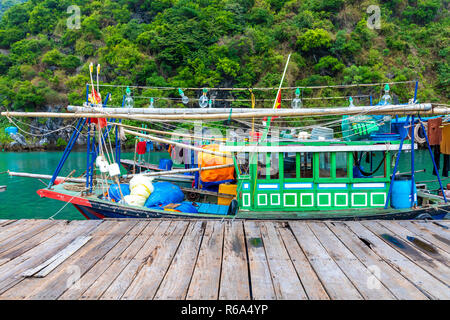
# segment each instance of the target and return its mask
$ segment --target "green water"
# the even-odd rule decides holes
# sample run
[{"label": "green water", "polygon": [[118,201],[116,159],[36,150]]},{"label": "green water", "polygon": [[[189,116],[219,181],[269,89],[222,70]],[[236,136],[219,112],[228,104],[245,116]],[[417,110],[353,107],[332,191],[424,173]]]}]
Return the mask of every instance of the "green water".
[{"label": "green water", "polygon": [[[54,219],[84,219],[80,213],[71,205],[67,205],[63,202],[39,197],[35,191],[46,186],[37,179],[18,177],[10,177],[6,174],[0,174],[0,185],[7,185],[7,190],[4,192],[0,192],[0,219],[12,219],[49,218],[59,210],[64,207]],[[38,152],[12,153],[2,152],[0,155],[0,173],[7,170],[19,172],[25,172],[45,174],[52,174],[62,156],[62,152]],[[425,168],[426,172],[416,173],[416,181],[433,180],[436,182],[429,183],[429,189],[437,189],[439,185],[435,176],[432,175],[432,164],[429,154],[427,150],[415,150],[415,170],[420,170]],[[83,152],[72,152],[67,161],[60,175],[64,176],[76,169],[74,176],[80,175],[84,172],[86,165],[86,154]],[[410,172],[410,153],[402,153],[400,161],[400,172]],[[151,163],[158,163],[160,158],[169,158],[168,153],[157,152],[153,152],[144,157],[149,157]],[[133,153],[123,153],[122,158],[133,159]],[[443,178],[444,188],[450,180]],[[374,161],[375,166],[379,161]]]},{"label": "green water", "polygon": [[[46,186],[37,179],[21,177],[11,177],[6,174],[0,174],[0,185],[7,185],[7,190],[4,192],[0,192],[0,219],[29,219],[34,218],[41,219],[45,219],[50,217],[64,207],[53,219],[67,219],[72,220],[85,218],[70,204],[67,205],[63,202],[45,198],[40,198],[36,192],[37,190]],[[18,153],[8,152],[0,152],[0,173],[8,170],[16,172],[23,172],[52,175],[63,153],[64,152],[23,152]],[[85,171],[86,165],[86,152],[72,152],[66,162],[59,176],[65,176],[75,169],[76,171],[73,176],[79,176]],[[145,155],[145,160],[149,159],[151,163],[159,163],[159,159],[166,158],[171,158],[167,152],[152,152]],[[133,159],[134,153],[123,153],[121,158]],[[50,180],[42,180],[47,184]],[[121,168],[122,172],[125,173],[125,169]]]}]

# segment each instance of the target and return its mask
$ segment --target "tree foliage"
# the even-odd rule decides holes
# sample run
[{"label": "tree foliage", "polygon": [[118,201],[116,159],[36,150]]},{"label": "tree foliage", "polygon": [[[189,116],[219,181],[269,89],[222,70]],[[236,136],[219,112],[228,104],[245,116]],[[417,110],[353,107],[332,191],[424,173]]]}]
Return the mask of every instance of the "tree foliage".
[{"label": "tree foliage", "polygon": [[[84,98],[85,83],[89,81],[88,69],[89,63],[102,64],[102,82],[125,85],[195,87],[225,86],[230,87],[277,86],[287,54],[293,53],[287,79],[289,85],[329,85],[343,83],[378,82],[419,79],[427,86],[423,97],[434,100],[447,101],[450,95],[448,82],[449,77],[450,53],[449,49],[450,17],[444,0],[400,0],[379,2],[382,15],[381,29],[368,29],[367,1],[317,0],[176,0],[151,1],[147,0],[0,0],[0,104],[16,109],[40,109],[46,105],[63,101],[80,104]],[[70,14],[66,12],[69,5],[77,5],[81,8],[80,29],[69,29],[66,22]],[[392,90],[398,95],[407,97],[403,87]],[[112,94],[120,96],[115,101],[120,100],[121,90]],[[322,92],[332,95],[337,93],[330,90]],[[157,97],[159,92],[147,92]]]}]

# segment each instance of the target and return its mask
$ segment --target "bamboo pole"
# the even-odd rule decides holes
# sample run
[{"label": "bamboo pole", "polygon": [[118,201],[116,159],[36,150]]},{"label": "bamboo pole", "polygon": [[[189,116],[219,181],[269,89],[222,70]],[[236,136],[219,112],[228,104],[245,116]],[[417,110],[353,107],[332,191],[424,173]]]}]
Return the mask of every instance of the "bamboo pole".
[{"label": "bamboo pole", "polygon": [[[226,168],[235,166],[233,165],[235,164],[223,164],[225,165],[220,165],[204,167],[187,169],[178,169],[167,171],[156,172],[142,173],[139,175],[150,176],[158,176],[169,175],[180,174],[196,172]],[[132,174],[130,175],[126,175],[122,177],[124,178],[129,178],[140,174]]]},{"label": "bamboo pole", "polygon": [[190,149],[195,151],[216,155],[218,156],[232,158],[232,156],[228,154],[225,153],[208,150],[177,142],[170,140],[149,135],[125,129],[124,128],[124,132],[130,134],[150,140],[158,142],[163,143],[174,145],[184,148]]},{"label": "bamboo pole", "polygon": [[152,119],[159,120],[224,120],[229,118],[234,119],[271,117],[269,116],[286,117],[304,116],[345,115],[365,114],[368,115],[386,115],[391,114],[395,115],[406,114],[421,114],[425,115],[440,114],[446,114],[450,113],[450,108],[436,108],[433,110],[430,103],[406,105],[368,106],[359,107],[329,108],[280,109],[252,112],[245,112],[229,114],[189,114],[171,115],[157,114],[153,115],[149,114],[143,114],[129,115],[109,112],[106,107],[101,113],[90,113],[86,112],[82,113],[63,113],[41,112],[2,112],[1,115],[8,117],[36,117],[59,118],[112,118],[135,120]]},{"label": "bamboo pole", "polygon": [[119,126],[124,128],[141,130],[143,131],[165,135],[179,136],[182,137],[195,139],[202,140],[206,140],[219,141],[223,142],[227,139],[221,138],[217,138],[201,137],[188,134],[186,134],[175,132],[169,132],[152,129],[144,128],[139,128],[139,127],[122,124],[123,123],[108,122],[109,125],[114,125]]},{"label": "bamboo pole", "polygon": [[[42,179],[46,179],[50,180],[52,177],[52,175],[37,174],[21,172],[12,172],[8,170],[8,174],[11,176],[26,177],[31,178]],[[87,181],[85,179],[77,178],[61,177],[59,176],[55,179],[62,180],[65,182],[73,182],[77,183],[79,182],[83,182]]]}]

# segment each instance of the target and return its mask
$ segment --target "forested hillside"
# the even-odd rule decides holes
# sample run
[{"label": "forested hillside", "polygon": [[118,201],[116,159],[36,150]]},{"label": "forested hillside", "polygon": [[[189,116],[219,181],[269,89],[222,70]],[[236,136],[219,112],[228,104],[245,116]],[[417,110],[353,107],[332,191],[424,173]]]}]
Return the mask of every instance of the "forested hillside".
[{"label": "forested hillside", "polygon": [[[68,103],[83,103],[85,85],[89,80],[88,64],[101,63],[102,83],[132,85],[190,87],[265,87],[278,85],[287,55],[293,52],[285,85],[304,86],[400,81],[417,79],[422,83],[418,100],[447,102],[450,96],[449,84],[450,68],[450,30],[449,1],[431,0],[405,0],[379,1],[381,16],[380,29],[368,29],[367,22],[372,13],[367,13],[367,8],[375,1],[341,0],[161,0],[157,1],[145,0],[31,0],[14,6],[4,13],[0,23],[0,105],[12,109],[38,110],[50,105],[64,105]],[[67,28],[68,6],[77,4],[81,10],[80,29]],[[410,86],[399,86],[391,89],[403,101],[411,97]],[[170,94],[177,94],[151,90],[140,94],[154,97]],[[114,92],[112,101],[117,104],[121,102],[120,92]],[[321,91],[325,95],[340,95],[334,89]],[[306,90],[302,94],[306,96],[316,94]]]}]

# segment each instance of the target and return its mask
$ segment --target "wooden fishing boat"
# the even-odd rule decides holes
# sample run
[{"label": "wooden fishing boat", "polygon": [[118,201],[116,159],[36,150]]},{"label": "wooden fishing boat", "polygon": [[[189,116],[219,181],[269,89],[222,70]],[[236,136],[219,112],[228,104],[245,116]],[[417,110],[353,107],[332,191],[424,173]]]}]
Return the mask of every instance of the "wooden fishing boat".
[{"label": "wooden fishing boat", "polygon": [[[220,205],[215,202],[218,196],[193,203],[198,207],[198,213],[184,213],[170,207],[158,210],[115,203],[104,199],[99,191],[82,196],[69,189],[73,183],[65,183],[37,191],[40,196],[72,203],[86,218],[92,219],[115,218],[171,218],[182,217],[208,219],[348,219],[383,219],[442,218],[450,209],[450,205],[444,198],[432,194],[423,189],[413,193],[414,203],[410,208],[392,208],[392,192],[398,198],[399,190],[392,190],[393,182],[391,168],[391,152],[399,152],[400,146],[404,150],[411,151],[418,146],[407,142],[401,146],[401,141],[303,141],[301,142],[280,142],[275,145],[271,144],[261,145],[256,143],[242,142],[227,143],[221,150],[233,153],[237,184],[237,196],[229,205]],[[366,172],[359,161],[363,153],[374,161],[378,161],[372,172]],[[407,189],[406,198],[411,197]]]},{"label": "wooden fishing boat", "polygon": [[[99,87],[97,75],[97,93],[94,89],[91,64],[91,91],[86,85],[86,106],[72,114],[36,113],[30,116],[61,117],[78,117],[79,121],[47,188],[37,190],[40,196],[73,204],[82,215],[89,219],[120,218],[179,218],[222,219],[399,219],[425,218],[439,219],[446,215],[450,209],[421,119],[420,114],[448,114],[448,109],[437,110],[430,104],[417,104],[417,81],[414,97],[408,105],[390,105],[390,95],[383,96],[384,102],[376,106],[354,107],[351,98],[349,108],[337,108],[277,110],[281,104],[281,87],[289,60],[289,55],[272,109],[265,111],[214,113],[191,113],[165,114],[163,108],[150,112],[133,111],[133,116],[127,113],[130,108],[106,110],[109,93],[103,103],[98,93]],[[234,160],[223,165],[203,165],[198,162],[198,168],[162,171],[148,164],[139,167],[142,175],[152,176],[174,182],[173,178],[190,180],[192,176],[183,174],[201,171],[234,167],[233,179],[220,179],[210,181],[235,183],[235,196],[200,189],[197,174],[193,186],[183,187],[184,197],[197,212],[182,211],[180,202],[151,207],[131,205],[121,193],[119,201],[113,201],[110,191],[105,192],[105,188],[114,184],[121,190],[120,184],[126,184],[131,177],[120,175],[119,163],[131,164],[120,160],[121,140],[127,134],[143,139],[166,144]],[[217,150],[187,145],[180,142],[142,133],[142,131],[156,133],[156,130],[149,130],[121,124],[122,119],[139,120],[211,120],[252,119],[268,117],[265,121],[265,131],[257,141],[243,141],[228,141]],[[403,128],[413,127],[417,116],[424,132],[431,159],[439,181],[442,196],[430,193],[425,185],[417,191],[414,174],[414,150],[418,147],[414,142],[414,130],[411,130],[411,142],[401,135],[398,140],[388,139],[365,140],[369,133],[378,129],[379,123],[371,120],[367,122],[356,120],[372,115],[398,115],[408,115]],[[352,128],[342,131],[343,140],[331,138],[285,141],[277,139],[267,142],[272,117],[301,116],[315,116],[332,115],[344,115],[342,122]],[[58,185],[54,183],[84,126],[87,126],[87,153],[85,182],[72,181],[63,179]],[[411,177],[398,174],[399,159],[403,149],[411,153]],[[361,136],[354,141],[343,134],[350,131]],[[109,134],[115,130],[115,147],[114,151]],[[371,167],[364,167],[362,160],[365,156]],[[127,87],[127,97],[123,97],[122,108],[127,99],[131,99]],[[393,153],[397,154],[393,170],[391,166]],[[1,113],[6,116],[21,116],[17,113]],[[151,198],[151,186],[147,189],[146,197]],[[355,115],[349,123],[348,115]],[[385,91],[390,91],[387,84]]]}]

